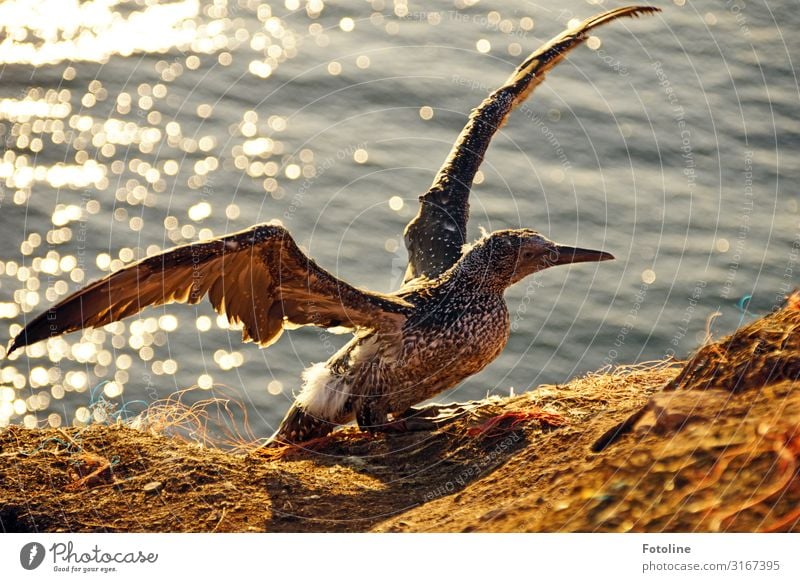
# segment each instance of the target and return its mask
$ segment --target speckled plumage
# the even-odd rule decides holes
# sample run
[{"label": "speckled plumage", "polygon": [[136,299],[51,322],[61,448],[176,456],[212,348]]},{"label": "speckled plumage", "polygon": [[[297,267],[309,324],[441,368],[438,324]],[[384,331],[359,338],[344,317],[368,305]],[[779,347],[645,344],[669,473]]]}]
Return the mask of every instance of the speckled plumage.
[{"label": "speckled plumage", "polygon": [[280,225],[264,224],[205,242],[183,245],[125,267],[85,287],[35,318],[14,338],[9,352],[55,335],[117,321],[151,306],[174,302],[197,303],[207,294],[215,310],[243,327],[243,339],[268,346],[279,338],[283,330],[305,325],[352,329],[354,338],[326,362],[314,364],[303,373],[303,388],[270,442],[300,442],[328,434],[335,426],[355,420],[366,431],[402,430],[413,406],[436,395],[485,367],[501,353],[509,337],[509,315],[503,296],[506,288],[534,272],[557,265],[611,259],[608,253],[559,245],[528,228],[489,233],[472,245],[465,245],[471,184],[492,138],[516,106],[525,99],[567,52],[587,39],[589,30],[618,18],[657,12],[652,7],[626,7],[602,13],[557,36],[529,56],[499,89],[495,90],[474,110],[430,188],[420,198],[419,211],[404,231],[410,259],[403,285],[396,293],[383,294],[355,288],[323,269],[301,251],[288,232]]},{"label": "speckled plumage", "polygon": [[[496,358],[505,346],[509,333],[509,316],[502,293],[489,288],[475,288],[473,292],[465,293],[457,277],[443,276],[434,283],[397,293],[415,307],[398,333],[362,332],[322,366],[331,373],[325,379],[333,389],[320,400],[326,403],[336,400],[337,394],[346,393],[338,410],[331,411],[324,408],[307,405],[312,399],[301,394],[298,400],[299,408],[321,421],[311,435],[292,435],[291,422],[278,434],[293,439],[298,437],[321,436],[336,426],[354,420],[364,429],[378,431],[389,423],[389,414],[396,418],[414,405],[458,384],[463,379],[479,371]],[[310,389],[325,391],[329,390],[327,383]]]}]

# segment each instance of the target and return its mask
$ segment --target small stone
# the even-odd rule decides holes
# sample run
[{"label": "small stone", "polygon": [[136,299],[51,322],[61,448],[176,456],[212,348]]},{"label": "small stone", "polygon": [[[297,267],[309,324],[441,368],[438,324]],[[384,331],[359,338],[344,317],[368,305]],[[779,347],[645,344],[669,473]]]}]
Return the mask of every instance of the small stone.
[{"label": "small stone", "polygon": [[153,481],[148,483],[143,486],[143,491],[146,493],[155,493],[159,491],[163,488],[163,483],[159,481]]}]

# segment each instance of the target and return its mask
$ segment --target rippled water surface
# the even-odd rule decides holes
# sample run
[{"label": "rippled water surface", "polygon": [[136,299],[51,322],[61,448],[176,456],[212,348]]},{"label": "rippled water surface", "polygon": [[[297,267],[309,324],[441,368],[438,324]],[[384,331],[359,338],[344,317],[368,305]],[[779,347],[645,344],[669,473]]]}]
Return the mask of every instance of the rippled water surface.
[{"label": "rippled water surface", "polygon": [[[0,135],[5,147],[0,162],[0,337],[8,338],[33,316],[90,280],[161,249],[278,218],[321,265],[357,285],[388,292],[399,284],[406,261],[401,232],[471,109],[532,50],[574,20],[620,4],[568,0],[558,3],[459,0],[436,3],[378,0],[340,4],[294,0],[270,4],[252,0],[117,1],[21,0],[0,3]],[[657,1],[663,14],[610,24],[561,64],[495,138],[473,191],[471,230],[530,226],[561,242],[612,251],[617,261],[551,269],[518,285],[507,293],[515,331],[505,352],[490,367],[439,398],[466,399],[560,382],[609,364],[643,362],[689,352],[710,333],[718,336],[772,308],[798,282],[800,238],[797,189],[800,182],[797,60],[799,16],[790,3]],[[305,329],[289,332],[267,351],[247,344],[205,303],[153,309],[117,324],[42,342],[2,362],[0,373],[0,424],[65,425],[133,416],[154,402],[191,387],[186,402],[216,396],[244,403],[255,435],[266,436],[288,407],[302,368],[325,357],[347,338]]]}]

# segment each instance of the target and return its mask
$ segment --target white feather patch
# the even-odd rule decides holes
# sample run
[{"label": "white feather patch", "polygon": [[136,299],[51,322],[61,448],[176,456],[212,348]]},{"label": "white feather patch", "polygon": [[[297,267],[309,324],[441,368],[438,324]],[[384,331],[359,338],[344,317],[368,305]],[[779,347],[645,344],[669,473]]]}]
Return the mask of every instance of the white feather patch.
[{"label": "white feather patch", "polygon": [[302,372],[303,386],[296,403],[313,415],[333,421],[338,417],[349,395],[349,388],[340,377],[334,376],[323,361],[312,365]]}]

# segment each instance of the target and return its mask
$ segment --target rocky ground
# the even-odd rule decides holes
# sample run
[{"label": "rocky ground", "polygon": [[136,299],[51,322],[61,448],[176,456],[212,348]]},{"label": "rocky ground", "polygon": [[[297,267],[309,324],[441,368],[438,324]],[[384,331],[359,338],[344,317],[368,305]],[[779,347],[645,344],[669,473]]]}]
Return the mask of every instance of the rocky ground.
[{"label": "rocky ground", "polygon": [[370,438],[351,426],[305,447],[229,452],[154,430],[123,424],[40,430],[12,427],[0,433],[0,526],[3,531],[447,531],[650,531],[800,531],[800,301],[796,295],[785,307],[700,350],[685,365],[666,362],[604,371],[557,386],[543,386],[521,396],[484,400],[465,407],[443,410],[440,430]]}]

